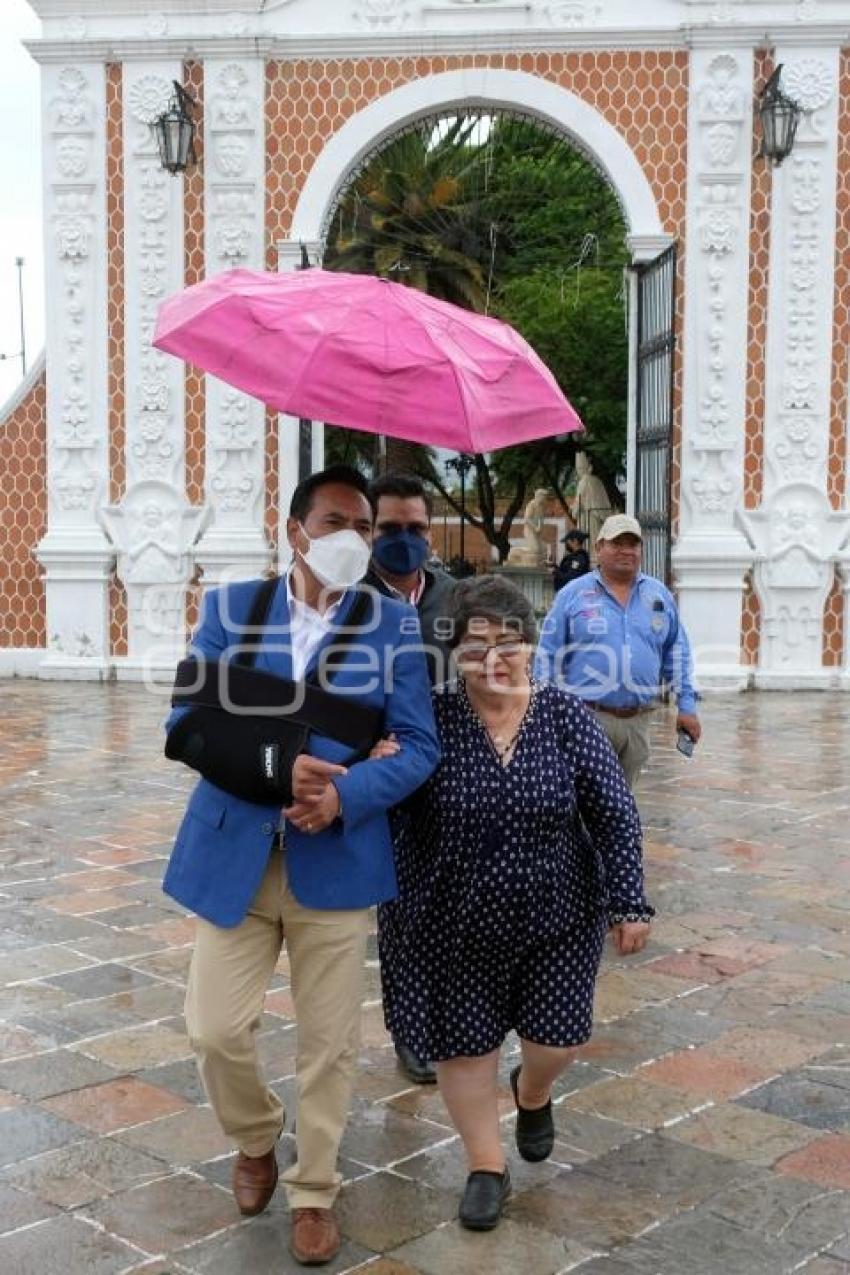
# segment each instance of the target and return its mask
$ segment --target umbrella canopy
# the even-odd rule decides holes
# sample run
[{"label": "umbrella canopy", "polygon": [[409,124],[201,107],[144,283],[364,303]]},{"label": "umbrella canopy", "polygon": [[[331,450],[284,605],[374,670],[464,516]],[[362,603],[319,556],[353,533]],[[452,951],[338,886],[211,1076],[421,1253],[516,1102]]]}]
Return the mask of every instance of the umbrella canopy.
[{"label": "umbrella canopy", "polygon": [[311,270],[277,275],[239,269],[212,277],[167,300],[161,305],[153,344],[159,349],[179,356],[283,413],[462,452],[483,452],[584,428],[579,418],[559,388],[551,372],[519,334],[505,323],[469,312],[415,290],[372,276]]}]

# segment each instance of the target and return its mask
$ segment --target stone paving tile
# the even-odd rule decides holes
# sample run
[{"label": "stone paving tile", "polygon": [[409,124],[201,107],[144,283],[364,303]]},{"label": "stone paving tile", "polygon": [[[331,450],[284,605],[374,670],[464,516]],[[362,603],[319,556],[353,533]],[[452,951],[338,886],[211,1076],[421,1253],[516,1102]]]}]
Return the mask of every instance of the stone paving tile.
[{"label": "stone paving tile", "polygon": [[23,980],[35,979],[74,971],[93,964],[93,959],[66,947],[51,946],[30,948],[16,954],[0,958],[0,987]]},{"label": "stone paving tile", "polygon": [[58,1210],[45,1202],[12,1186],[0,1183],[0,1233],[4,1233],[32,1225],[56,1214]]},{"label": "stone paving tile", "polygon": [[466,1275],[515,1275],[519,1270],[533,1271],[535,1275],[552,1275],[577,1264],[592,1253],[575,1241],[554,1236],[545,1231],[532,1229],[506,1218],[497,1230],[487,1233],[472,1233],[463,1229],[456,1222],[431,1232],[398,1248],[392,1255],[425,1275],[445,1275],[449,1271],[461,1271]]},{"label": "stone paving tile", "polygon": [[782,1119],[759,1110],[747,1110],[737,1105],[720,1103],[665,1129],[665,1136],[729,1158],[769,1167],[790,1152],[806,1145],[818,1136],[817,1131],[790,1120]]},{"label": "stone paving tile", "polygon": [[[230,1275],[267,1272],[277,1275],[302,1275],[305,1268],[297,1263],[288,1250],[288,1221],[278,1212],[267,1212],[249,1223],[233,1227],[220,1236],[176,1252],[176,1260],[198,1275]],[[345,1241],[336,1259],[320,1268],[329,1275],[335,1275],[361,1268],[375,1254],[349,1241]],[[365,1267],[372,1274],[374,1267]]]},{"label": "stone paving tile", "polygon": [[580,1171],[625,1187],[651,1192],[662,1202],[680,1209],[692,1208],[733,1182],[745,1182],[758,1172],[754,1167],[677,1142],[659,1134],[652,1134],[587,1163]]},{"label": "stone paving tile", "polygon": [[27,1157],[88,1137],[84,1128],[32,1106],[21,1106],[0,1112],[0,1166],[12,1164]]},{"label": "stone paving tile", "polygon": [[171,1170],[164,1162],[106,1137],[76,1143],[8,1166],[0,1172],[3,1178],[49,1203],[68,1209],[74,1209],[110,1194],[165,1175]]},{"label": "stone paving tile", "polygon": [[610,1079],[566,1098],[564,1106],[570,1109],[596,1115],[644,1130],[655,1129],[686,1116],[702,1104],[700,1098],[664,1084],[655,1084],[638,1077]]},{"label": "stone paving tile", "polygon": [[41,1107],[96,1133],[106,1134],[149,1122],[185,1110],[188,1104],[170,1092],[145,1083],[133,1077],[124,1077],[77,1090],[42,1101]]},{"label": "stone paving tile", "polygon": [[352,1184],[342,1198],[338,1207],[338,1217],[342,1233],[358,1244],[375,1252],[385,1252],[415,1238],[456,1217],[458,1203],[454,1193],[436,1189],[391,1173],[379,1172]]},{"label": "stone paving tile", "polygon": [[385,1107],[374,1106],[360,1110],[358,1120],[348,1126],[341,1145],[341,1153],[357,1161],[377,1167],[390,1165],[447,1139],[452,1134],[445,1126],[403,1117]]},{"label": "stone paving tile", "polygon": [[765,1175],[714,1196],[705,1206],[710,1212],[770,1241],[787,1241],[803,1253],[811,1254],[841,1238],[850,1230],[850,1195],[839,1190],[824,1189],[818,1185],[775,1175]]},{"label": "stone paving tile", "polygon": [[150,1068],[138,1073],[138,1079],[152,1085],[169,1090],[185,1100],[189,1104],[203,1104],[207,1101],[194,1058]]},{"label": "stone paving tile", "polygon": [[541,1229],[563,1238],[572,1238],[591,1251],[608,1251],[632,1239],[670,1214],[674,1207],[651,1192],[610,1183],[602,1184],[598,1178],[576,1171],[560,1174],[546,1183],[544,1189],[538,1188],[516,1193],[508,1206],[507,1215],[513,1220],[535,1229]]},{"label": "stone paving tile", "polygon": [[77,1046],[81,1051],[118,1069],[136,1071],[169,1061],[177,1061],[190,1055],[190,1047],[186,1035],[164,1024],[153,1024],[133,1029],[108,1033]]},{"label": "stone paving tile", "polygon": [[722,1034],[712,1042],[711,1049],[713,1053],[738,1060],[756,1066],[769,1065],[777,1071],[797,1067],[829,1052],[823,1042],[766,1026],[757,1028],[738,1027]]},{"label": "stone paving tile", "polygon": [[850,1191],[850,1134],[831,1134],[816,1140],[799,1150],[783,1158],[776,1166],[778,1172],[821,1184],[828,1187],[835,1187]]},{"label": "stone paving tile", "polygon": [[573,1110],[562,1103],[554,1108],[556,1139],[552,1162],[571,1166],[578,1165],[643,1136],[643,1131],[616,1121]]},{"label": "stone paving tile", "polygon": [[117,1275],[139,1259],[138,1251],[115,1237],[102,1232],[78,1217],[59,1216],[24,1230],[0,1237],[0,1270],[14,1272],[18,1275],[69,1275],[83,1272],[87,1275]]},{"label": "stone paving tile", "polygon": [[[745,1272],[783,1275],[787,1245],[813,1275],[837,1275],[848,1266],[850,1139],[843,1120],[850,1036],[850,859],[841,797],[850,747],[850,707],[834,697],[752,695],[704,703],[706,729],[697,764],[682,768],[659,725],[659,746],[639,795],[646,831],[649,892],[660,911],[650,944],[639,962],[605,956],[596,1034],[555,1091],[556,1147],[550,1163],[528,1166],[515,1153],[513,1105],[506,1081],[518,1044],[509,1039],[500,1069],[500,1107],[516,1194],[503,1227],[492,1236],[467,1235],[454,1220],[466,1169],[438,1092],[412,1087],[399,1072],[382,1023],[374,934],[370,939],[364,1041],[355,1103],[341,1167],[345,1183],[339,1206],[348,1238],[335,1270],[367,1269],[377,1275],[581,1271],[588,1275],[691,1275]],[[297,1269],[286,1251],[288,1223],[282,1191],[260,1219],[240,1220],[229,1191],[233,1154],[207,1108],[185,1035],[181,1004],[195,923],[157,890],[191,779],[161,760],[159,723],[162,703],[141,688],[9,683],[0,739],[40,757],[49,738],[51,780],[0,771],[0,1148],[0,1210],[16,1225],[13,1267],[0,1250],[0,1270],[69,1275],[81,1271],[190,1275]],[[283,954],[258,1036],[261,1057],[292,1118],[296,1041],[287,962]],[[294,1138],[286,1132],[277,1147],[282,1167],[294,1159]],[[96,1094],[126,1085],[121,1102],[97,1104]],[[795,743],[804,731],[813,745],[804,756]],[[176,1210],[168,1182],[184,1183]],[[137,1236],[127,1249],[119,1227]],[[159,1240],[164,1218],[175,1232]]]},{"label": "stone paving tile", "polygon": [[0,1087],[36,1101],[114,1078],[114,1070],[92,1059],[65,1049],[59,1049],[48,1053],[0,1064]]},{"label": "stone paving tile", "polygon": [[741,1104],[752,1107],[819,1129],[841,1130],[850,1128],[850,1089],[820,1080],[817,1072],[806,1071],[784,1075],[741,1099]]},{"label": "stone paving tile", "polygon": [[76,1001],[96,999],[154,982],[149,976],[125,965],[114,963],[106,963],[87,969],[72,973],[52,977],[48,980],[50,985],[66,992]]},{"label": "stone paving tile", "polygon": [[232,1143],[221,1131],[210,1109],[193,1107],[178,1114],[165,1117],[123,1132],[118,1137],[123,1143],[164,1159],[176,1166],[183,1167],[224,1154],[232,1148]]},{"label": "stone paving tile", "polygon": [[686,1268],[688,1275],[747,1275],[778,1275],[782,1272],[791,1272],[800,1261],[800,1253],[789,1242],[765,1240],[725,1220],[699,1211],[665,1222],[650,1234],[618,1250],[617,1257],[628,1262],[629,1269],[651,1275],[673,1275],[682,1271],[681,1263],[683,1253],[688,1255]]},{"label": "stone paving tile", "polygon": [[239,1218],[238,1210],[231,1196],[218,1188],[185,1174],[175,1174],[166,1178],[119,1193],[86,1208],[83,1213],[110,1233],[143,1249],[150,1255],[169,1253],[235,1224]]},{"label": "stone paving tile", "polygon": [[642,1067],[637,1074],[640,1080],[670,1088],[704,1099],[719,1100],[731,1098],[746,1091],[776,1075],[777,1068],[766,1058],[760,1066],[718,1052],[718,1041],[708,1046],[680,1051]]}]

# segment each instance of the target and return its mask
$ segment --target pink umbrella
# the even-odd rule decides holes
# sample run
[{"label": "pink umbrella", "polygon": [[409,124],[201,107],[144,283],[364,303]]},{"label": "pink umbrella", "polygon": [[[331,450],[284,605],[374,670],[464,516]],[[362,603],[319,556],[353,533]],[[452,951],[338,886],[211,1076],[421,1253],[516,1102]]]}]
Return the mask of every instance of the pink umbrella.
[{"label": "pink umbrella", "polygon": [[160,309],[153,345],[186,360],[278,410],[288,414],[464,452],[483,452],[584,428],[547,367],[515,329],[499,321],[469,312],[415,290],[372,276],[309,270],[285,275],[239,269],[213,277],[165,301]]}]

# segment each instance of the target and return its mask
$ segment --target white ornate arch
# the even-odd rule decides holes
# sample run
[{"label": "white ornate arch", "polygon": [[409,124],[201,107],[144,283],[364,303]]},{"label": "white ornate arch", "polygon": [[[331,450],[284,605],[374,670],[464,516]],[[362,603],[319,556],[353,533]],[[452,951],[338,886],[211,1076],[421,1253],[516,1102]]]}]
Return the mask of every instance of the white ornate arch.
[{"label": "white ornate arch", "polygon": [[327,143],[309,173],[295,209],[289,242],[320,243],[328,215],[347,176],[390,137],[419,119],[452,108],[490,108],[519,111],[542,120],[574,141],[598,166],[618,196],[629,231],[629,245],[635,260],[651,259],[672,240],[663,230],[654,196],[647,177],[626,141],[604,117],[573,93],[550,82],[524,72],[484,68],[473,68],[425,76],[384,95],[353,116]]}]

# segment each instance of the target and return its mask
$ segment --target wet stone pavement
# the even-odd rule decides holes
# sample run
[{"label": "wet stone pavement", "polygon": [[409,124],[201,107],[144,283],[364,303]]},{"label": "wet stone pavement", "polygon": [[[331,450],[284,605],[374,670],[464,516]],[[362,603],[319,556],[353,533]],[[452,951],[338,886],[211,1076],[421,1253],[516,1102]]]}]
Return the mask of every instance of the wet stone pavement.
[{"label": "wet stone pavement", "polygon": [[[771,1275],[803,1268],[810,1275],[850,1273],[850,700],[837,696],[763,694],[707,701],[705,741],[690,764],[673,751],[670,724],[659,724],[655,761],[641,789],[649,891],[660,912],[652,943],[637,961],[607,960],[599,982],[595,1036],[557,1091],[555,1155],[541,1167],[510,1160],[516,1190],[502,1226],[489,1236],[465,1233],[455,1219],[463,1162],[437,1093],[405,1085],[382,1027],[377,967],[370,961],[361,1073],[342,1163],[346,1184],[338,1207],[346,1244],[330,1271],[368,1270],[374,1275],[548,1275],[577,1269],[584,1275]],[[241,1221],[227,1187],[231,1155],[200,1090],[180,1015],[193,922],[161,895],[158,883],[191,778],[161,759],[159,728],[166,701],[139,688],[5,682],[0,741],[0,1271],[23,1275],[110,1275],[114,1272],[231,1275],[298,1270],[286,1249],[287,1217],[281,1195],[258,1220]],[[295,1033],[285,959],[268,997],[259,1043],[267,1074],[286,1101],[292,1093]],[[513,1134],[506,1057],[503,1090],[506,1140]],[[290,1137],[278,1145],[282,1164],[293,1155]]]}]

